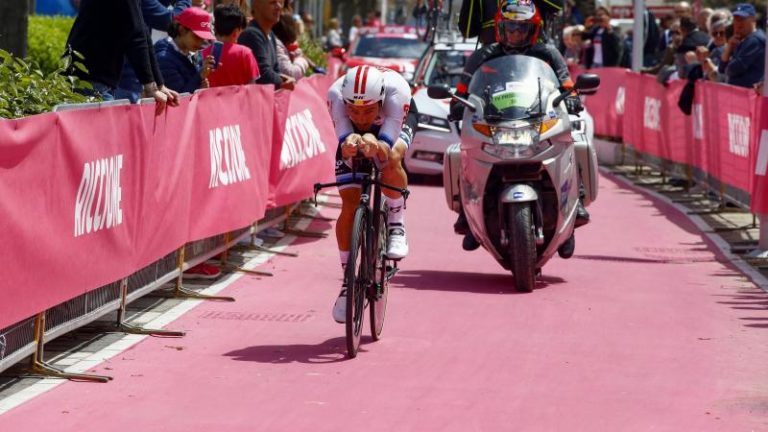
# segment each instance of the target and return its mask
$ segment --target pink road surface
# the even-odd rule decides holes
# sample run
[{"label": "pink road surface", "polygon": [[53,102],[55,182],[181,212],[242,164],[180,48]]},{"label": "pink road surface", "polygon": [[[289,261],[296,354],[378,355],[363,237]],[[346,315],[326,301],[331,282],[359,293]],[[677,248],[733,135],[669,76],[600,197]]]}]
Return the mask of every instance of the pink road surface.
[{"label": "pink road surface", "polygon": [[[411,251],[391,289],[384,339],[373,344],[367,336],[357,359],[344,358],[344,328],[331,320],[331,306],[338,291],[340,272],[334,238],[297,242],[298,258],[278,257],[265,266],[276,274],[273,278],[244,277],[223,292],[237,297],[237,303],[203,303],[169,326],[190,332],[182,339],[148,338],[93,370],[116,377],[110,384],[66,383],[0,417],[0,431],[45,430],[68,431],[341,431],[733,431],[768,430],[768,297],[730,266],[679,212],[603,177],[599,202],[590,208],[594,222],[578,231],[576,256],[570,260],[554,259],[545,267],[543,282],[532,294],[514,294],[512,278],[482,249],[471,253],[460,250],[460,238],[452,233],[453,214],[447,210],[440,187],[414,185],[407,215]],[[268,314],[295,314],[292,318],[258,320]],[[324,208],[321,213],[334,217],[337,210]],[[331,225],[316,223],[313,229],[329,229]]]}]

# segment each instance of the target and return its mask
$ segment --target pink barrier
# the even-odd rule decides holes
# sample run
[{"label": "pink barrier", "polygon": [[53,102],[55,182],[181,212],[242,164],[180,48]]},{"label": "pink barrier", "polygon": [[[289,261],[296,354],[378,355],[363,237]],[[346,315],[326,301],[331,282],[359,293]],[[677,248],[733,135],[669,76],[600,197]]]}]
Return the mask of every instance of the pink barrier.
[{"label": "pink barrier", "polygon": [[[604,136],[621,137],[623,130],[623,117],[624,113],[625,89],[623,85],[624,80],[627,70],[620,68],[606,68],[600,70],[601,84],[598,94],[585,97],[585,105],[594,119],[595,129],[596,134]],[[585,70],[574,70],[572,73],[574,79],[578,74],[586,72]],[[591,69],[590,73],[596,72]]]},{"label": "pink barrier", "polygon": [[[601,88],[596,95],[587,97],[587,106],[595,120],[596,133],[621,139],[641,152],[677,163],[695,166],[728,185],[751,193],[753,212],[767,212],[768,208],[765,197],[768,186],[763,185],[765,175],[760,176],[759,164],[758,145],[761,128],[752,125],[768,125],[768,118],[762,119],[759,98],[749,89],[702,81],[696,82],[695,97],[691,116],[685,116],[678,106],[678,101],[685,85],[684,81],[675,81],[666,86],[659,84],[653,76],[639,74],[607,68],[589,70],[601,76]],[[623,116],[615,109],[623,106]],[[621,127],[614,126],[612,122],[621,122]],[[764,157],[768,161],[768,147]]]},{"label": "pink barrier", "polygon": [[337,140],[333,123],[329,115],[325,98],[327,90],[333,82],[331,76],[315,76],[300,81],[294,91],[278,95],[275,106],[275,131],[269,180],[270,190],[270,205],[278,207],[310,197],[313,193],[313,183],[305,181],[308,174],[317,182],[332,182],[334,178],[334,165]]},{"label": "pink barrier", "polygon": [[[331,178],[336,144],[329,115],[323,98],[330,79],[319,78],[300,83],[295,94],[280,94],[277,101],[272,87],[255,85],[209,89],[181,101],[181,105],[156,118],[153,105],[133,105],[45,114],[17,120],[0,120],[0,205],[4,216],[0,220],[3,247],[0,256],[7,269],[0,286],[0,328],[126,276],[164,256],[188,242],[247,226],[264,216],[270,192],[277,203],[289,203],[310,196],[313,183]],[[285,99],[291,101],[292,112],[312,112],[293,133],[292,149],[301,149],[302,155],[275,173],[270,170],[274,154],[281,155],[280,134],[274,132],[275,111]],[[306,140],[305,131],[312,131],[312,142]]]}]

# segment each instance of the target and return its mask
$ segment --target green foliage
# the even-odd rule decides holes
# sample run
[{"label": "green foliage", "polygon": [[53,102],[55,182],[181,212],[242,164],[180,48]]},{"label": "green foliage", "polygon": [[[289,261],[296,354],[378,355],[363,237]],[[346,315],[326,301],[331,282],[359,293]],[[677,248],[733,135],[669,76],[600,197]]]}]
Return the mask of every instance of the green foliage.
[{"label": "green foliage", "polygon": [[74,22],[74,18],[70,17],[56,16],[36,16],[34,15],[29,17],[28,38],[28,57],[38,64],[43,73],[48,74],[58,69],[61,65],[61,57],[65,50],[65,46],[69,32]]},{"label": "green foliage", "polygon": [[[67,76],[65,72],[69,65],[64,63],[57,69],[49,73],[44,73],[35,61],[26,61],[14,57],[9,53],[0,49],[0,118],[17,118],[51,111],[55,105],[63,103],[80,103],[97,101],[96,97],[87,97],[74,91],[78,89],[88,89],[92,88],[90,84],[73,76]],[[72,66],[83,71],[85,66],[78,62],[74,62]]]},{"label": "green foliage", "polygon": [[[327,67],[327,61],[326,54],[321,45],[317,40],[309,38],[306,34],[302,34],[298,39],[299,45],[305,57],[313,64],[322,67]],[[309,69],[307,72],[308,75],[313,72]]]}]

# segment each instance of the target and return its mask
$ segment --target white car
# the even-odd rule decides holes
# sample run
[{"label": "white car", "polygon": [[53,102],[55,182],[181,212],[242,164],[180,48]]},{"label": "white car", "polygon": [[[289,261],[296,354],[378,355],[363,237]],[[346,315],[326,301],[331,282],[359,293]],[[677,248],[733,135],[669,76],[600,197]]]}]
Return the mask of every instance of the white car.
[{"label": "white car", "polygon": [[449,100],[437,100],[429,98],[427,91],[428,86],[447,82],[454,90],[463,70],[466,59],[474,52],[477,46],[476,41],[436,42],[428,48],[416,68],[413,82],[414,90],[413,96],[419,113],[419,123],[410,149],[406,156],[405,164],[409,173],[428,175],[442,175],[444,150],[452,144],[460,142],[460,132],[456,125],[448,122]]}]

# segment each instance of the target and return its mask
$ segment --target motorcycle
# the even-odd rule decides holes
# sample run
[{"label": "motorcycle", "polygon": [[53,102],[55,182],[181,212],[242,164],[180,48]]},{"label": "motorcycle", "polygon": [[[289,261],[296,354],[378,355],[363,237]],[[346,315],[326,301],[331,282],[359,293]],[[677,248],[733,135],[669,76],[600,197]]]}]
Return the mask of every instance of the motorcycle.
[{"label": "motorcycle", "polygon": [[[570,258],[575,248],[574,224],[581,188],[583,204],[588,206],[597,196],[597,157],[588,139],[584,122],[577,117],[568,114],[563,102],[570,92],[560,92],[558,79],[550,66],[536,58],[520,55],[509,55],[490,60],[480,67],[470,81],[468,99],[457,97],[444,84],[428,88],[429,96],[436,99],[454,98],[465,106],[460,143],[446,149],[444,168],[444,185],[448,207],[455,212],[464,211],[471,231],[477,241],[506,269],[512,271],[517,291],[530,292],[541,269],[557,251],[564,258]],[[579,94],[592,94],[598,89],[600,78],[594,74],[583,74],[577,78],[574,88]]]}]

